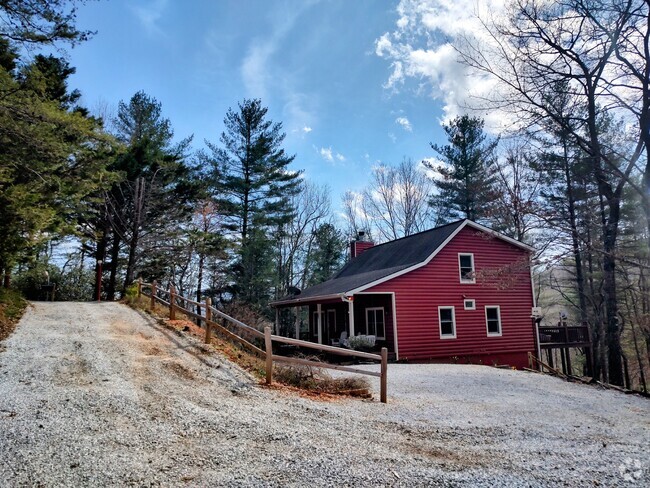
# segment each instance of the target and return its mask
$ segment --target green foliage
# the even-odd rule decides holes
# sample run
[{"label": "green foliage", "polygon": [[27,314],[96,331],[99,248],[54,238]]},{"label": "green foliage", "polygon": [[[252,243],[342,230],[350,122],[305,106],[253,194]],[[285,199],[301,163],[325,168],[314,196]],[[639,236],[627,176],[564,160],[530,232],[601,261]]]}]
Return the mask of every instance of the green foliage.
[{"label": "green foliage", "polygon": [[21,254],[28,253],[54,234],[75,233],[77,216],[90,212],[94,195],[115,177],[105,167],[104,157],[113,150],[111,139],[99,132],[97,123],[78,112],[68,112],[62,108],[61,101],[47,98],[49,84],[53,78],[37,76],[38,66],[28,68],[31,73],[33,83],[21,83],[4,69],[0,68],[0,186],[0,213],[3,217],[0,223],[0,268],[4,268],[17,260]]},{"label": "green foliage", "polygon": [[27,305],[25,300],[18,290],[0,288],[0,310],[5,318],[13,321],[19,319]]},{"label": "green foliage", "polygon": [[345,260],[347,248],[347,240],[344,238],[343,233],[330,223],[326,223],[319,226],[315,233],[314,246],[311,257],[307,265],[309,269],[309,273],[307,281],[307,286],[311,286],[325,281],[333,276],[335,272],[341,268]]},{"label": "green foliage", "polygon": [[45,298],[44,293],[41,288],[44,284],[48,283],[57,284],[57,294],[55,295],[58,299],[58,288],[62,280],[61,270],[55,266],[42,261],[33,262],[30,267],[17,273],[13,281],[13,285],[23,296],[29,300],[41,300]]},{"label": "green foliage", "polygon": [[133,283],[126,288],[126,289],[124,298],[126,302],[130,305],[135,303],[137,299],[138,293],[138,285],[137,283]]},{"label": "green foliage", "polygon": [[239,111],[229,109],[224,120],[225,130],[222,134],[220,140],[222,148],[205,141],[212,152],[212,156],[209,160],[213,169],[213,186],[216,194],[221,197],[216,200],[230,220],[231,227],[241,234],[242,244],[246,241],[254,215],[257,220],[257,225],[266,226],[277,225],[287,222],[291,215],[290,197],[296,193],[299,182],[299,172],[289,171],[288,166],[293,160],[295,156],[287,156],[281,146],[286,134],[281,132],[282,124],[266,120],[267,108],[262,107],[260,99],[246,100],[239,104]]},{"label": "green foliage", "polygon": [[4,340],[13,330],[17,321],[19,320],[27,306],[27,303],[18,291],[11,289],[0,288],[0,341]]},{"label": "green foliage", "polygon": [[442,158],[443,165],[426,162],[426,166],[436,172],[441,177],[433,181],[438,191],[431,204],[440,212],[442,219],[448,221],[464,218],[481,221],[489,217],[491,203],[494,199],[494,189],[495,177],[491,166],[498,141],[488,141],[483,129],[484,121],[480,118],[463,115],[443,126],[448,138],[449,144],[442,146],[431,144],[432,149]]},{"label": "green foliage", "polygon": [[286,155],[281,146],[286,134],[281,132],[282,124],[266,120],[267,108],[263,107],[259,99],[241,101],[238,111],[229,109],[224,120],[226,129],[221,136],[221,148],[206,141],[212,155],[202,155],[212,167],[212,187],[216,202],[226,218],[226,226],[237,234],[239,247],[232,272],[232,291],[235,298],[254,304],[264,304],[269,296],[273,280],[271,252],[273,243],[266,236],[270,228],[287,223],[294,213],[290,203],[291,196],[295,195],[300,181],[298,172],[290,171],[288,167],[295,157]]},{"label": "green foliage", "polygon": [[76,10],[75,5],[80,2],[72,0],[3,0],[0,4],[0,11],[2,19],[0,23],[0,37],[10,39],[15,42],[27,45],[44,44],[52,44],[59,41],[74,43],[86,40],[93,34],[89,31],[81,31],[76,28]]},{"label": "green foliage", "polygon": [[[179,223],[189,218],[202,186],[194,171],[185,161],[191,138],[186,138],[177,144],[173,143],[173,132],[170,121],[162,116],[162,105],[156,100],[140,90],[130,98],[129,103],[120,102],[115,123],[117,139],[125,146],[125,151],[114,160],[110,167],[124,176],[122,181],[114,185],[109,194],[106,202],[109,210],[104,216],[105,221],[95,224],[101,228],[109,228],[113,234],[114,256],[118,256],[122,246],[126,245],[127,256],[123,292],[135,277],[136,268],[161,271],[160,263],[165,262],[173,268],[177,254],[170,243],[179,240]],[[107,294],[111,299],[116,291],[110,282]],[[117,268],[110,270],[113,276],[117,275]],[[111,260],[114,266],[119,265],[119,260]],[[146,241],[141,237],[146,234],[150,238]],[[141,255],[147,257],[138,262]],[[141,252],[146,248],[148,252]]]},{"label": "green foliage", "polygon": [[59,102],[61,108],[68,110],[78,101],[81,96],[80,90],[75,90],[69,91],[67,81],[68,77],[76,72],[75,68],[71,67],[65,59],[56,57],[52,55],[45,56],[40,54],[35,57],[33,62],[29,65],[25,67],[20,75],[20,80],[24,87],[32,91],[42,99],[46,100]]}]

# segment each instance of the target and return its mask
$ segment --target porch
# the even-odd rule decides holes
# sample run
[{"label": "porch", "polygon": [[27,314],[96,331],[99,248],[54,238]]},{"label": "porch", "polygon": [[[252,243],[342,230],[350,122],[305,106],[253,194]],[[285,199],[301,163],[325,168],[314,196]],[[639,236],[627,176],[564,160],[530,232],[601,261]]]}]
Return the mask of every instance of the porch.
[{"label": "porch", "polygon": [[276,302],[272,304],[276,309],[276,333],[279,333],[279,321],[281,310],[286,308],[305,307],[308,329],[301,334],[297,323],[295,335],[314,343],[344,347],[349,347],[350,337],[366,336],[374,345],[363,349],[370,351],[378,351],[383,347],[387,347],[390,357],[395,358],[397,349],[397,339],[395,333],[395,318],[394,297],[393,293],[361,293],[351,296],[321,297],[305,300],[286,300],[282,302]]},{"label": "porch", "polygon": [[554,369],[555,365],[553,350],[559,350],[562,372],[571,375],[573,374],[573,370],[571,358],[571,348],[579,352],[584,356],[584,371],[581,373],[588,376],[593,376],[592,342],[589,328],[586,324],[571,326],[566,323],[561,321],[557,326],[537,326],[538,341],[540,356],[542,351],[546,351],[547,355],[546,359],[550,367]]}]

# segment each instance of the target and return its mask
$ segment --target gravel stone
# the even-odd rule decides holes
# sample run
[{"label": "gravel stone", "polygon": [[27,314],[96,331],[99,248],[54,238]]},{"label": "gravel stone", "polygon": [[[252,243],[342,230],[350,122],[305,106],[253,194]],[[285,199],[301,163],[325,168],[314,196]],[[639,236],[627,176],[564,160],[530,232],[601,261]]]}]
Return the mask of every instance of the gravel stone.
[{"label": "gravel stone", "polygon": [[389,364],[389,404],[378,403],[378,381],[372,380],[375,400],[341,399],[322,401],[260,386],[254,378],[217,354],[206,353],[199,341],[179,335],[134,310],[116,303],[33,303],[0,353],[0,486],[147,486],[297,487],[302,486],[480,486],[650,486],[650,403],[647,399],[531,373],[465,365]]}]

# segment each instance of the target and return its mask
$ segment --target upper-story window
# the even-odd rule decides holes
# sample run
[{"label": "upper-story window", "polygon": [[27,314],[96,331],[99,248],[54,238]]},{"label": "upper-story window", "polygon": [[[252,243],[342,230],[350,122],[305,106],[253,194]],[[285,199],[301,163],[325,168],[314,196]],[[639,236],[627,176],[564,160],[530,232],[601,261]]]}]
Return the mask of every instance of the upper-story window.
[{"label": "upper-story window", "polygon": [[458,256],[459,263],[460,283],[475,283],[474,255],[471,253],[459,253]]}]

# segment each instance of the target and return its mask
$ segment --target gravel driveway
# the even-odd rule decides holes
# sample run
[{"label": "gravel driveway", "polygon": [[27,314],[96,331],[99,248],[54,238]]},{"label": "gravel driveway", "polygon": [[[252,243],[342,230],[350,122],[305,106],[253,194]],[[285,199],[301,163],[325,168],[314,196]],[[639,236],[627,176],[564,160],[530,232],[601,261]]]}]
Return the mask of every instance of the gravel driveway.
[{"label": "gravel driveway", "polygon": [[252,378],[216,354],[206,354],[199,343],[171,332],[123,305],[112,303],[35,303],[27,312],[13,335],[0,346],[0,486],[397,486],[645,486],[649,485],[650,402],[645,399],[538,375],[476,366],[428,365],[389,365],[389,404],[357,400],[317,401],[258,386]]}]

